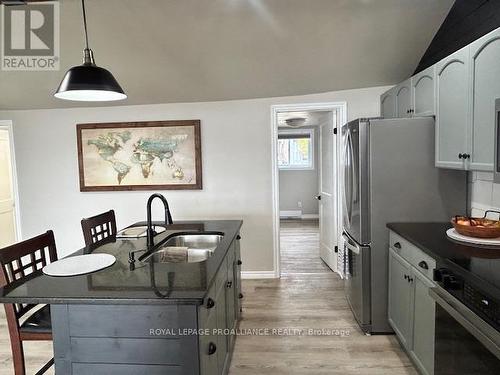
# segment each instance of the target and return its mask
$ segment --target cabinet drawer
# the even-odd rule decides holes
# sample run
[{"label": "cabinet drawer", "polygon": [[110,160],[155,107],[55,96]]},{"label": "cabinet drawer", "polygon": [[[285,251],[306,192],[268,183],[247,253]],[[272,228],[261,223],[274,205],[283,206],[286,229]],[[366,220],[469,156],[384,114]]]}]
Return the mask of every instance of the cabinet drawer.
[{"label": "cabinet drawer", "polygon": [[393,250],[399,255],[407,261],[419,271],[428,278],[432,281],[433,275],[433,271],[436,267],[436,263],[434,259],[430,256],[417,247],[394,232],[390,231],[390,245]]},{"label": "cabinet drawer", "polygon": [[410,262],[414,267],[430,280],[433,280],[433,271],[436,267],[436,263],[435,259],[430,256],[419,249],[415,247],[415,251],[412,254],[412,258]]},{"label": "cabinet drawer", "polygon": [[394,232],[390,230],[390,246],[394,251],[397,254],[403,258],[407,261],[410,262],[413,245],[403,238]]}]

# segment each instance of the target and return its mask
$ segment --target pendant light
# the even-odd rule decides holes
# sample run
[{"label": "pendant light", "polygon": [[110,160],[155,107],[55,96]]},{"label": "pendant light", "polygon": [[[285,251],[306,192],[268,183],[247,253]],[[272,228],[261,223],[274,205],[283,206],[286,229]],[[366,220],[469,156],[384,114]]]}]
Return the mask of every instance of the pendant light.
[{"label": "pendant light", "polygon": [[96,65],[94,60],[93,51],[89,48],[88,39],[85,5],[84,0],[82,0],[83,23],[85,35],[85,48],[83,52],[83,64],[78,66],[73,67],[67,71],[57,91],[54,95],[56,98],[75,101],[113,101],[126,99],[127,96],[111,73],[107,70]]}]

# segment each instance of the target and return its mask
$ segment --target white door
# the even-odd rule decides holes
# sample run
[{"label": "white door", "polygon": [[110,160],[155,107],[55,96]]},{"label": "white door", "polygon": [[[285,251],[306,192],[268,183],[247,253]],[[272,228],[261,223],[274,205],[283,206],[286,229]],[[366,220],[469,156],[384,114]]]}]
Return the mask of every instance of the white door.
[{"label": "white door", "polygon": [[422,116],[431,116],[435,115],[435,65],[432,66],[417,74],[411,78],[412,95],[412,102],[413,116],[417,117]]},{"label": "white door", "polygon": [[470,88],[472,126],[469,139],[470,161],[470,169],[474,170],[489,171],[493,171],[495,127],[496,119],[495,104],[495,100],[500,97],[500,84],[498,80],[500,72],[500,30],[498,29],[477,40],[470,45],[470,70],[472,73],[472,84]]},{"label": "white door", "polygon": [[411,117],[410,108],[411,110],[411,79],[408,79],[397,86],[396,91],[396,118],[404,118]]},{"label": "white door", "polygon": [[395,103],[396,105],[395,96],[395,88],[393,88],[384,93],[381,97],[381,116],[388,119],[391,118],[395,118],[396,116],[396,110]]},{"label": "white door", "polygon": [[467,140],[467,135],[469,127],[469,99],[468,95],[469,53],[469,48],[465,47],[437,63],[436,68],[436,161],[436,167],[459,169],[465,169],[465,160],[462,155],[468,153]]},{"label": "white door", "polygon": [[9,131],[0,128],[0,249],[16,241],[15,210],[13,192],[11,161],[11,155],[9,137]]},{"label": "white door", "polygon": [[320,199],[319,203],[320,227],[320,256],[331,269],[337,271],[337,255],[335,252],[335,246],[337,242],[337,200],[335,195],[336,161],[336,146],[334,129],[337,125],[337,114],[334,112],[328,114],[328,118],[320,127],[320,190],[319,195]]}]

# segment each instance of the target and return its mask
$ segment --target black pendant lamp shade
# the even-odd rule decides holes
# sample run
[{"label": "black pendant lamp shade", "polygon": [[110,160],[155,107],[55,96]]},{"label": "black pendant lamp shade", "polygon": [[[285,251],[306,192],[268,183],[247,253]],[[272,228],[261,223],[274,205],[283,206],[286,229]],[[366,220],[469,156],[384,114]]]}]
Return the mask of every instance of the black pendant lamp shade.
[{"label": "black pendant lamp shade", "polygon": [[88,41],[84,0],[82,0],[82,6],[86,46],[84,50],[83,64],[78,66],[73,67],[67,71],[57,91],[54,95],[56,98],[77,101],[112,101],[125,99],[127,96],[111,73],[107,70],[96,65],[94,59],[92,50],[88,46]]}]

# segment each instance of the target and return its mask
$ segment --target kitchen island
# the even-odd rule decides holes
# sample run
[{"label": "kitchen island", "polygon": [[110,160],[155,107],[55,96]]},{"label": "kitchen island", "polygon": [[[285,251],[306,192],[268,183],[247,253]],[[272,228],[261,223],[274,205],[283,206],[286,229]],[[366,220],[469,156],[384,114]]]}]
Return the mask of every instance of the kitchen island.
[{"label": "kitchen island", "polygon": [[[141,262],[141,250],[147,249],[146,238],[122,239],[112,237],[98,246],[85,247],[72,255],[102,253],[114,255],[117,263],[108,268],[88,275],[65,277],[50,277],[39,271],[31,275],[27,282],[0,290],[0,303],[23,303],[50,304],[53,336],[56,374],[94,375],[129,374],[224,374],[228,372],[235,336],[230,333],[237,327],[241,312],[241,261],[239,244],[242,221],[188,221],[169,225],[165,231],[155,236],[155,242],[159,247],[180,235],[217,235],[220,239],[210,257],[203,261],[176,263],[150,257]],[[129,261],[130,254],[136,254],[132,268]],[[142,222],[133,226],[146,225]]]}]

